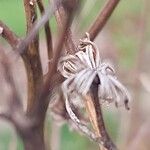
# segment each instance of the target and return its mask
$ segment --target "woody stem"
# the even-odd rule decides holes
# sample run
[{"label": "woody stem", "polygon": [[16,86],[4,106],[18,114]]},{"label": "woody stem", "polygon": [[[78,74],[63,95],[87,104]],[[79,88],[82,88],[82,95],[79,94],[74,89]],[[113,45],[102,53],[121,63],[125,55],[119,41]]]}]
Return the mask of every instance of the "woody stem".
[{"label": "woody stem", "polygon": [[102,111],[101,105],[99,101],[98,94],[98,88],[99,84],[98,83],[94,81],[91,87],[92,98],[94,107],[95,109],[95,113],[96,117],[97,127],[99,131],[99,133],[104,143],[104,147],[108,150],[117,150],[117,148],[113,142],[112,141],[107,132],[104,121]]}]

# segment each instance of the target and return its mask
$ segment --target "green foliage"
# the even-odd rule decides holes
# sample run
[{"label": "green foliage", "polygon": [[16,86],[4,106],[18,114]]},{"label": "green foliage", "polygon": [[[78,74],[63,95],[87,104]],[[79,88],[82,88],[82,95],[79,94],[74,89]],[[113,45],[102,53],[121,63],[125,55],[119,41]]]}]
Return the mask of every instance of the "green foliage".
[{"label": "green foliage", "polygon": [[11,28],[16,34],[20,35],[24,35],[25,33],[25,18],[23,6],[23,1],[21,0],[1,0],[0,3],[0,20],[1,20]]}]

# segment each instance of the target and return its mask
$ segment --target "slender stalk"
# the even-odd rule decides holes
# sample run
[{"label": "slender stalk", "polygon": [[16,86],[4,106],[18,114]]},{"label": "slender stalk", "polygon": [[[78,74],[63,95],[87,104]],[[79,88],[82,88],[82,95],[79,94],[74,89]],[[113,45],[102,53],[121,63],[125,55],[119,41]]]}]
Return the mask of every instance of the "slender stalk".
[{"label": "slender stalk", "polygon": [[[64,5],[59,5],[61,6],[57,6],[57,11],[55,11],[55,15],[58,26],[60,31],[61,31],[64,23],[64,21],[69,14],[70,13]],[[65,48],[68,53],[72,53],[76,52],[76,48],[72,37],[72,33],[70,27],[67,29],[67,32],[65,36],[65,42],[64,40],[65,44]]]},{"label": "slender stalk", "polygon": [[113,12],[120,0],[108,0],[99,14],[95,21],[90,28],[88,32],[90,35],[91,41],[93,41],[96,37],[98,34],[103,28],[107,22],[109,18]]},{"label": "slender stalk", "polygon": [[[45,24],[45,28],[44,26],[45,30],[46,40],[47,45],[48,57],[49,61],[52,57],[53,55],[53,49],[52,40],[51,29],[49,23],[49,19]],[[42,15],[44,14],[45,10],[43,3],[43,1],[42,0],[38,0],[37,3],[40,11]]]},{"label": "slender stalk", "polygon": [[115,145],[110,138],[105,127],[105,122],[104,124],[103,116],[100,103],[99,104],[98,91],[98,84],[94,82],[93,83],[91,87],[91,95],[87,95],[87,97],[84,97],[85,102],[87,111],[92,125],[95,131],[95,134],[100,137],[101,137],[102,141],[103,141],[103,145],[99,145],[100,149],[103,150],[117,150],[116,146]]},{"label": "slender stalk", "polygon": [[[29,45],[39,32],[39,31],[45,24],[49,19],[50,18],[54,15],[53,14],[56,10],[56,6],[52,5],[48,5],[46,9],[45,10],[44,14],[43,15],[34,25],[34,26],[27,35],[19,44],[17,48],[18,53],[22,54],[25,53],[27,46]],[[58,3],[58,0],[56,0],[56,3]]]},{"label": "slender stalk", "polygon": [[2,35],[3,38],[10,44],[13,49],[15,49],[17,46],[19,42],[19,39],[15,33],[9,29],[9,27],[5,25],[1,20],[0,22],[0,26],[3,30],[1,34],[0,35]]},{"label": "slender stalk", "polygon": [[98,84],[94,82],[91,88],[91,91],[93,95],[94,104],[96,113],[97,123],[99,130],[100,133],[102,137],[104,143],[104,147],[109,150],[117,150],[116,146],[115,145],[112,141],[107,132],[103,118],[102,110],[101,108],[101,104],[99,103],[98,92]]}]

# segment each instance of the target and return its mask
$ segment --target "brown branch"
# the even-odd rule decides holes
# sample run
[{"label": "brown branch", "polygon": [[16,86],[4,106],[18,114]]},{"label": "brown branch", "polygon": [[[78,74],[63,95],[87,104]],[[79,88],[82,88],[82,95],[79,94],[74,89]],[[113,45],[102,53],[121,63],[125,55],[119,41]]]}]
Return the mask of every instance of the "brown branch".
[{"label": "brown branch", "polygon": [[106,3],[98,16],[95,21],[90,28],[88,32],[90,35],[91,41],[93,41],[101,30],[102,30],[106,23],[116,7],[120,0],[108,0]]},{"label": "brown branch", "polygon": [[117,150],[116,146],[114,144],[110,138],[105,127],[105,123],[104,123],[101,105],[99,101],[98,94],[98,88],[99,84],[97,79],[96,78],[91,87],[91,93],[90,93],[83,97],[85,104],[88,115],[89,118],[92,126],[95,132],[96,136],[101,138],[102,142],[102,143],[99,144],[100,150]]},{"label": "brown branch", "polygon": [[72,10],[66,19],[65,23],[64,21],[64,26],[62,31],[60,35],[59,34],[58,42],[56,44],[56,48],[55,46],[54,53],[55,51],[51,65],[51,67],[46,77],[46,79],[42,87],[41,88],[41,93],[40,91],[39,95],[37,99],[37,102],[34,108],[31,113],[31,115],[33,115],[37,117],[37,121],[38,121],[40,127],[41,125],[42,129],[44,125],[45,116],[50,99],[49,100],[49,95],[50,95],[52,90],[54,86],[54,85],[58,84],[58,82],[62,81],[62,79],[59,74],[56,73],[57,69],[57,64],[63,48],[64,40],[64,36],[66,35],[68,27],[70,27],[71,23],[72,23],[73,15],[74,10]]},{"label": "brown branch", "polygon": [[98,83],[95,81],[94,81],[91,87],[92,99],[94,100],[92,101],[95,109],[96,125],[97,131],[95,132],[99,132],[97,133],[101,136],[101,140],[102,139],[104,144],[102,145],[108,150],[117,150],[117,149],[115,145],[110,138],[105,127],[105,122],[104,124],[103,116],[101,108],[101,105],[99,101],[98,94]]},{"label": "brown branch", "polygon": [[10,44],[13,49],[15,49],[17,46],[19,42],[19,39],[15,33],[9,29],[9,27],[5,25],[1,20],[0,22],[0,26],[2,30],[2,33],[0,35],[2,35],[3,38]]},{"label": "brown branch", "polygon": [[55,45],[57,45],[55,49],[54,50],[55,54],[54,52],[54,57],[52,62],[51,67],[46,77],[45,83],[41,89],[41,92],[37,100],[37,102],[33,110],[33,113],[40,119],[39,122],[43,123],[45,118],[45,113],[46,113],[49,102],[48,96],[50,95],[50,92],[53,87],[52,86],[54,83],[60,81],[57,79],[58,80],[54,80],[54,77],[57,78],[56,74],[55,76],[52,76],[56,73],[57,63],[61,53],[63,42],[64,44],[64,37],[66,33],[68,27],[70,23],[70,17],[69,17],[66,22],[64,26],[64,28],[60,36],[59,35],[58,43]]},{"label": "brown branch", "polygon": [[[42,81],[42,70],[39,53],[39,37],[37,33],[36,36],[33,40],[32,38],[32,40],[27,47],[27,51],[25,51],[22,55],[25,65],[27,73],[28,81],[28,94],[27,109],[28,113],[32,108],[34,104],[35,106],[35,102],[38,92],[39,94],[39,86],[41,85]],[[27,25],[27,33],[28,33],[33,29],[35,21],[36,21],[37,17],[36,10],[36,6],[34,0],[32,4],[31,5],[30,0],[24,0],[24,4],[26,17]]]},{"label": "brown branch", "polygon": [[[56,6],[54,5],[48,5],[48,6],[45,10],[45,12],[41,18],[32,26],[34,26],[30,31],[25,38],[25,39],[22,40],[18,46],[17,50],[19,54],[23,54],[26,50],[27,47],[36,36],[39,32],[40,28],[44,26],[49,19],[50,18],[52,17],[54,12],[55,12],[56,8]],[[56,0],[56,5],[58,2],[58,0]]]},{"label": "brown branch", "polygon": [[[67,2],[59,6],[57,6],[57,11],[55,11],[55,15],[58,26],[60,31],[61,31],[63,27],[64,21],[69,14],[70,13],[67,7]],[[69,28],[68,27],[67,32],[65,36],[65,48],[68,53],[75,53],[76,51],[76,47],[73,40],[72,35],[71,29]],[[73,4],[74,6],[77,5],[74,0],[70,1],[72,2],[72,6]],[[69,5],[68,7],[70,7],[71,4],[68,4]],[[75,9],[74,7],[73,9]]]},{"label": "brown branch", "polygon": [[[40,76],[42,76],[42,72],[41,65],[39,57],[38,49],[38,45],[37,41],[38,41],[37,35],[39,31],[40,28],[46,24],[47,21],[48,23],[49,17],[51,17],[52,16],[56,8],[54,5],[48,5],[43,15],[40,20],[35,23],[36,19],[35,4],[35,2],[31,3],[31,1],[29,0],[24,0],[24,3],[27,21],[27,28],[28,32],[26,38],[20,42],[16,50],[23,58],[27,72],[28,78],[28,101],[28,111],[31,110],[31,105],[34,105],[34,100],[37,95],[38,91],[38,87],[41,82]],[[33,51],[32,49],[33,47]],[[38,65],[38,69],[37,67]],[[56,2],[57,4],[57,1]]]},{"label": "brown branch", "polygon": [[[48,56],[49,60],[52,58],[53,52],[52,38],[51,33],[50,24],[49,26],[49,22],[48,20],[45,24],[45,31],[47,46]],[[37,3],[40,10],[41,14],[44,14],[45,10],[42,0],[38,0]]]}]

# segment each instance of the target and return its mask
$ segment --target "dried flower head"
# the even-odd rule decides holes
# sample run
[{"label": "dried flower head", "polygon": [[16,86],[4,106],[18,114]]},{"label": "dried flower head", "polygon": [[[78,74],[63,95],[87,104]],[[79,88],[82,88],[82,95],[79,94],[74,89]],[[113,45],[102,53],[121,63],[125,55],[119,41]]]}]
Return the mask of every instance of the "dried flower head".
[{"label": "dried flower head", "polygon": [[123,103],[127,109],[129,109],[128,104],[129,96],[128,92],[124,86],[120,83],[115,75],[115,73],[114,69],[111,64],[104,62],[102,62],[100,56],[99,51],[95,44],[91,41],[90,40],[89,35],[87,32],[87,37],[84,39],[79,41],[81,42],[79,46],[78,47],[79,51],[73,55],[68,55],[64,57],[61,58],[59,62],[58,69],[60,72],[66,79],[63,84],[63,92],[70,95],[73,93],[84,95],[86,95],[89,91],[90,93],[90,88],[93,82],[97,82],[99,85],[98,93],[101,104],[103,102],[115,102],[116,106],[118,106],[122,104]]},{"label": "dried flower head", "polygon": [[[99,51],[95,44],[91,41],[90,40],[89,34],[87,33],[87,37],[84,39],[79,41],[81,42],[78,48],[79,51],[73,55],[68,55],[64,57],[61,58],[58,65],[58,69],[60,72],[66,79],[63,83],[62,86],[63,93],[65,98],[65,106],[69,116],[79,129],[91,139],[97,141],[97,140],[101,143],[103,143],[100,138],[95,135],[77,116],[74,112],[72,108],[73,104],[77,107],[81,107],[82,105],[82,98],[91,92],[91,86],[95,84],[95,82],[98,86],[98,95],[101,105],[103,101],[104,102],[109,102],[107,103],[115,102],[116,106],[120,105],[123,101],[124,106],[125,104],[126,109],[129,109],[128,104],[129,96],[128,92],[124,86],[118,81],[115,75],[115,71],[110,63],[102,62],[100,56]],[[78,98],[79,102],[79,105],[76,105],[76,101]]]}]

